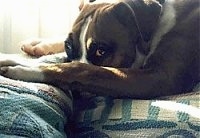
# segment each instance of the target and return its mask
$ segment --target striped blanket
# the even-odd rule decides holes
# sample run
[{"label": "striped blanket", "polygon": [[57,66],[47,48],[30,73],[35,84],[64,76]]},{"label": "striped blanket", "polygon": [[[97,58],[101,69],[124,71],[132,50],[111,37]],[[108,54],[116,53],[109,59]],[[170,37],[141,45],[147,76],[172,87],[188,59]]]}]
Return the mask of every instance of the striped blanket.
[{"label": "striped blanket", "polygon": [[194,93],[177,97],[172,97],[165,100],[161,99],[157,100],[144,100],[122,99],[116,99],[100,97],[96,97],[96,101],[92,99],[96,106],[87,110],[80,111],[77,117],[76,121],[78,121],[77,129],[75,131],[76,137],[98,137],[127,138],[153,138],[157,137],[162,138],[174,137],[187,138],[199,138],[200,136],[200,95],[199,97],[200,92],[196,92]]}]

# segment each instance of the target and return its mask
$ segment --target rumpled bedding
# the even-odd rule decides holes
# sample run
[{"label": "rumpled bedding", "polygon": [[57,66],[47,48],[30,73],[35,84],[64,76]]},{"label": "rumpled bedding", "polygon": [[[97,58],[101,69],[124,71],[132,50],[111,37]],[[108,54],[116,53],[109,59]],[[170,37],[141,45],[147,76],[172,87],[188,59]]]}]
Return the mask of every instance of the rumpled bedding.
[{"label": "rumpled bedding", "polygon": [[88,96],[82,96],[78,98],[72,98],[70,91],[63,91],[51,85],[14,80],[0,76],[0,137],[7,137],[52,138],[72,137],[79,138],[95,138],[132,138],[136,137],[141,138],[157,137],[162,138],[176,137],[185,138],[196,138],[200,137],[200,83],[191,93],[166,97],[162,97],[158,99],[150,100],[122,99],[114,99],[111,97],[104,97],[92,95]]},{"label": "rumpled bedding", "polygon": [[13,80],[0,76],[0,137],[9,137],[13,136],[33,138],[49,138],[53,137],[58,138],[66,137],[64,130],[64,126],[67,121],[67,119],[71,116],[72,112],[72,99],[59,89],[49,85],[43,84],[26,82]]}]

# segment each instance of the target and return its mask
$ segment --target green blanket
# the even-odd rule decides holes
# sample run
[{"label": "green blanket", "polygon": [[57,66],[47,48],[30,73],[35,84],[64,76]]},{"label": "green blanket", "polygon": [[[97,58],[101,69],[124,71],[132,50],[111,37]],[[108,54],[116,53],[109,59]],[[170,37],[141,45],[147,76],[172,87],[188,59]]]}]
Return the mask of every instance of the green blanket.
[{"label": "green blanket", "polygon": [[68,117],[70,117],[72,113],[72,100],[68,97],[60,90],[54,87],[44,84],[30,83],[19,81],[12,80],[4,77],[0,76],[0,133],[0,137],[6,137],[16,136],[27,137],[31,138],[56,137],[60,138],[62,137],[66,137],[64,130],[64,126],[67,121]]}]

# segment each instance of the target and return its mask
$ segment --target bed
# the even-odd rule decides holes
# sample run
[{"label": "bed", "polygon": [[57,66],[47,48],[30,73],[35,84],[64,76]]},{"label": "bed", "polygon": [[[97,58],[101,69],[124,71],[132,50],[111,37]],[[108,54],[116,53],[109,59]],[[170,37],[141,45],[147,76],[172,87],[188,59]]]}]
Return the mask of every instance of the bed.
[{"label": "bed", "polygon": [[[200,137],[200,84],[197,85],[191,93],[166,97],[161,97],[157,99],[148,100],[126,99],[115,99],[111,97],[91,96],[82,96],[78,98],[72,97],[71,91],[64,91],[51,85],[39,83],[27,82],[16,80],[14,80],[0,76],[0,137],[12,137],[49,138],[53,137],[57,138],[68,137],[88,138],[86,137],[107,138],[111,137],[114,138],[153,137],[158,137],[162,138],[173,137],[196,138]],[[19,55],[5,55],[8,56],[12,56],[14,57]]]}]

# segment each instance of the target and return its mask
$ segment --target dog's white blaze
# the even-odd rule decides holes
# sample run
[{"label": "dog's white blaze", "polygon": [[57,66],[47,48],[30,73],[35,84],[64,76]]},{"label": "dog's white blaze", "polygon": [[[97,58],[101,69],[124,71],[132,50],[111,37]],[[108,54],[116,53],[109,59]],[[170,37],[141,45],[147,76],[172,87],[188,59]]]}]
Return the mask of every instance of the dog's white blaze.
[{"label": "dog's white blaze", "polygon": [[83,63],[88,63],[88,60],[86,59],[87,55],[87,51],[86,47],[87,49],[85,41],[86,35],[88,28],[88,27],[92,20],[93,19],[89,16],[86,20],[84,24],[81,29],[80,38],[79,39],[82,50],[82,54],[80,60],[79,61]]},{"label": "dog's white blaze", "polygon": [[163,15],[162,15],[159,23],[158,28],[152,40],[150,53],[149,53],[148,57],[153,53],[154,53],[155,50],[158,44],[164,35],[170,31],[176,23],[176,12],[174,6],[174,4],[175,0],[166,0],[165,4],[163,6]]}]

